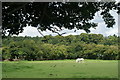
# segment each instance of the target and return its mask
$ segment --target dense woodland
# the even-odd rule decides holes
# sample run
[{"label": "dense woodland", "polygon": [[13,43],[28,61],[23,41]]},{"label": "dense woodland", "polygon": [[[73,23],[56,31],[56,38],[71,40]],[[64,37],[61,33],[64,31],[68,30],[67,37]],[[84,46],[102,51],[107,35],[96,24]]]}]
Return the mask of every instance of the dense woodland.
[{"label": "dense woodland", "polygon": [[118,52],[118,36],[115,35],[106,37],[101,34],[91,34],[83,33],[79,35],[60,36],[54,36],[48,35],[44,37],[27,37],[29,36],[21,37],[9,37],[3,38],[2,45],[2,55],[3,60],[10,59],[10,60],[14,59],[25,60],[30,60],[28,61],[35,60],[49,60],[66,59],[74,59],[82,57],[86,59],[94,59],[111,60],[117,60],[119,59]]}]

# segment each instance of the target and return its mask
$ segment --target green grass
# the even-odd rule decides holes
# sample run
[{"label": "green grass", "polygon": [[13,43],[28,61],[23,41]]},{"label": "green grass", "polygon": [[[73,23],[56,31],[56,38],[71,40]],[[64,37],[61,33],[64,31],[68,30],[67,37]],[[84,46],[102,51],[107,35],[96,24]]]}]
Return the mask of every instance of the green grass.
[{"label": "green grass", "polygon": [[85,60],[85,62],[83,63],[76,63],[75,60],[50,60],[48,61],[27,61],[11,62],[3,62],[3,78],[118,78],[118,61],[112,60]]}]

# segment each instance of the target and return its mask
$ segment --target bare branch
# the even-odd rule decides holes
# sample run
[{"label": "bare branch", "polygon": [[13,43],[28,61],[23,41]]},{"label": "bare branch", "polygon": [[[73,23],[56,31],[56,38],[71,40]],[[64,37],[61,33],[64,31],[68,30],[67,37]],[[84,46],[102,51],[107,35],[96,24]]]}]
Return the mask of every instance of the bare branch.
[{"label": "bare branch", "polygon": [[9,14],[10,15],[20,9],[24,7],[25,7],[25,5],[29,4],[27,3],[23,4],[23,5],[19,7],[14,9],[15,10],[10,11]]},{"label": "bare branch", "polygon": [[38,28],[37,27],[38,32],[44,37],[44,36]]}]

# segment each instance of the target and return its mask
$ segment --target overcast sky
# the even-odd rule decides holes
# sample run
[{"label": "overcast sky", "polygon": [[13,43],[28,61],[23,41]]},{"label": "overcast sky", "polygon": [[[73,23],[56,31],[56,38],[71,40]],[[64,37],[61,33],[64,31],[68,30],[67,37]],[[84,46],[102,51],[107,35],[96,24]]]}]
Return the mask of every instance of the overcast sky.
[{"label": "overcast sky", "polygon": [[[98,27],[97,25],[96,29],[91,28],[90,30],[92,31],[89,33],[102,34],[105,36],[113,35],[114,34],[118,35],[118,15],[115,11],[111,11],[111,14],[114,16],[116,24],[112,27],[114,28],[106,28],[106,26],[101,16],[100,17],[100,12],[97,12],[95,15],[94,19],[91,21],[94,22],[98,23]],[[19,36],[29,36],[34,37],[39,36],[40,37],[41,36],[37,30],[36,28],[28,26],[29,27],[25,27],[23,33],[20,33]],[[67,33],[62,36],[71,35],[78,35],[82,33],[87,33],[83,30],[77,30],[75,33],[74,30],[70,30],[64,29],[64,30],[59,33],[61,33],[65,32]],[[48,31],[43,31],[42,34],[45,35],[50,35],[50,34],[54,36],[58,34],[54,33],[51,33],[53,32],[46,30]]]}]

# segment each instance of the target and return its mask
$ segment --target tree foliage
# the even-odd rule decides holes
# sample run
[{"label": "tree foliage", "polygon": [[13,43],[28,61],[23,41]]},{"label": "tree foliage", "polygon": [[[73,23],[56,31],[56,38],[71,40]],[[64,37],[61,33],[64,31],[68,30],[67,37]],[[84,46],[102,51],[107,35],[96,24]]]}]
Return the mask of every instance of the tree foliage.
[{"label": "tree foliage", "polygon": [[[119,59],[118,52],[120,52],[118,49],[118,42],[115,41],[119,38],[118,37],[114,35],[112,36],[104,37],[103,35],[99,34],[92,34],[83,33],[79,35],[60,36],[46,36],[48,40],[47,44],[44,40],[44,37],[7,37],[3,39],[3,45],[4,43],[2,50],[3,59],[14,59],[16,58],[22,60],[48,60],[65,59],[75,59],[79,57],[82,57],[86,59],[98,59],[111,60],[115,60]],[[91,34],[92,36],[92,38],[91,39]],[[83,39],[84,37],[84,41]],[[110,43],[112,44],[109,44]]]},{"label": "tree foliage", "polygon": [[[92,26],[94,29],[97,25],[96,23],[89,21],[93,19],[94,19],[95,13],[99,11],[101,11],[101,14],[104,21],[108,28],[109,27],[113,27],[114,23],[115,25],[115,20],[112,15],[111,16],[110,10],[116,10],[118,14],[120,12],[119,7],[120,3],[117,3],[116,5],[115,1],[111,2],[68,2],[64,3],[60,2],[23,2],[3,2],[2,5],[2,23],[3,35],[5,35],[7,31],[9,34],[10,35],[17,34],[17,35],[22,32],[23,32],[23,27],[26,27],[27,25],[32,26],[37,28],[40,33],[40,29],[42,31],[48,30],[47,29],[60,35],[59,32],[63,28],[70,29],[74,29],[74,28],[78,29],[82,29],[86,31],[86,32],[90,32],[90,30],[89,30]],[[56,25],[57,27],[57,28],[55,27]]]}]

